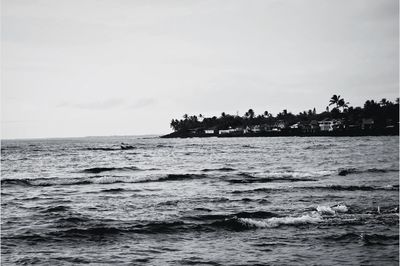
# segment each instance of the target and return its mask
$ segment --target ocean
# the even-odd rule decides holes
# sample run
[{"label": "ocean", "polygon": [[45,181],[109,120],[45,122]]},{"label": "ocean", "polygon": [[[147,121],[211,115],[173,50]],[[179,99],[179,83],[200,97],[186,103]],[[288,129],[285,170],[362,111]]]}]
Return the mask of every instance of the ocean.
[{"label": "ocean", "polygon": [[[165,139],[146,137],[94,137],[65,139],[1,140],[1,265],[75,265],[79,264],[114,265],[399,265],[399,137],[319,137],[221,138]],[[121,150],[121,142],[131,145],[132,149]]]}]

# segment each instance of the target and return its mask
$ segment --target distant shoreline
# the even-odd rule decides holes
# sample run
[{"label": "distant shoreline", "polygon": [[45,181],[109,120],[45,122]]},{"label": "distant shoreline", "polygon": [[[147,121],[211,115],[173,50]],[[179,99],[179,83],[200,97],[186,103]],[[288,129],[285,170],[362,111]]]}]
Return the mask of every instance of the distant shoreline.
[{"label": "distant shoreline", "polygon": [[235,134],[207,134],[203,133],[183,132],[173,132],[166,135],[160,136],[160,138],[192,138],[196,137],[203,138],[216,137],[220,138],[241,137],[349,137],[372,136],[399,136],[399,128],[389,128],[391,129],[369,130],[357,130],[335,131],[328,131],[312,132],[304,133],[306,132],[286,131],[256,132],[247,133],[245,134],[241,133]]}]

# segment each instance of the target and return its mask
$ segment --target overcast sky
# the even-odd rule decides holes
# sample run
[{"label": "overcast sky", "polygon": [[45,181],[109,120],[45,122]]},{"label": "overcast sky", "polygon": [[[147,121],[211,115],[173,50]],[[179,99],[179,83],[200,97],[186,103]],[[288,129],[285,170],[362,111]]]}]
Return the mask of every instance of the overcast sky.
[{"label": "overcast sky", "polygon": [[183,114],[219,115],[224,112],[241,115],[251,107],[259,114],[267,110],[275,114],[285,109],[296,113],[316,107],[318,113],[324,110],[333,94],[339,94],[354,106],[361,106],[368,99],[386,98],[393,100],[398,96],[399,50],[399,9],[397,0],[263,0],[259,1],[233,0],[132,1],[102,0],[2,0],[1,12],[1,128],[2,138],[56,137],[106,135],[161,134],[170,132],[169,124],[172,118],[181,118]]}]

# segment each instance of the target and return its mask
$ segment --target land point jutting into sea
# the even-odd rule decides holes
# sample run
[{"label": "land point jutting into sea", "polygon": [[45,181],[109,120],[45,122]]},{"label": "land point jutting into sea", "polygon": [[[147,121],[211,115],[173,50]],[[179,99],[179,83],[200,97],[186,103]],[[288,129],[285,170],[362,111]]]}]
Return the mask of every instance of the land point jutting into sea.
[{"label": "land point jutting into sea", "polygon": [[330,100],[325,112],[317,113],[315,108],[301,112],[296,115],[284,110],[275,116],[267,111],[257,115],[253,109],[249,109],[243,116],[227,114],[223,111],[220,116],[206,117],[200,114],[190,116],[185,114],[182,119],[172,119],[170,125],[174,132],[164,136],[162,138],[208,137],[273,136],[350,136],[399,135],[399,97],[393,102],[384,98],[379,101],[371,100],[367,100],[362,107],[353,107],[339,95],[333,95]]}]

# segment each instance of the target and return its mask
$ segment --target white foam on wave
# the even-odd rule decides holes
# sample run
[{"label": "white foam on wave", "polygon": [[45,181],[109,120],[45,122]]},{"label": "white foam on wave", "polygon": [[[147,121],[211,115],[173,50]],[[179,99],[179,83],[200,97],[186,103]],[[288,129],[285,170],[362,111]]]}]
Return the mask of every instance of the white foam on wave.
[{"label": "white foam on wave", "polygon": [[317,206],[316,210],[320,213],[322,214],[335,215],[335,209],[334,211],[331,207],[327,206]]},{"label": "white foam on wave", "polygon": [[275,217],[263,220],[257,220],[249,218],[239,218],[239,221],[245,225],[249,227],[267,228],[271,228],[278,227],[281,225],[291,225],[312,224],[317,223],[322,221],[322,217],[317,213],[313,213],[311,214],[304,215],[297,217]]},{"label": "white foam on wave", "polygon": [[254,173],[252,174],[256,177],[279,178],[317,178],[331,175],[336,173],[336,171],[330,170],[321,170],[317,171],[282,171],[262,173]]},{"label": "white foam on wave", "polygon": [[300,172],[295,172],[293,176],[296,177],[320,177],[327,176],[331,175],[335,173],[335,171],[329,170],[321,170],[319,171]]},{"label": "white foam on wave", "polygon": [[318,213],[329,215],[334,215],[337,213],[344,213],[348,211],[348,207],[346,205],[342,204],[339,204],[331,207],[329,206],[324,206],[322,205],[317,207],[316,209]]},{"label": "white foam on wave", "polygon": [[332,209],[333,210],[339,213],[344,213],[348,211],[348,207],[347,206],[343,204],[338,204],[340,205],[333,206]]}]

